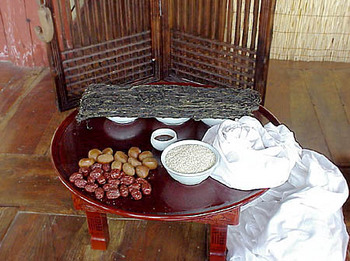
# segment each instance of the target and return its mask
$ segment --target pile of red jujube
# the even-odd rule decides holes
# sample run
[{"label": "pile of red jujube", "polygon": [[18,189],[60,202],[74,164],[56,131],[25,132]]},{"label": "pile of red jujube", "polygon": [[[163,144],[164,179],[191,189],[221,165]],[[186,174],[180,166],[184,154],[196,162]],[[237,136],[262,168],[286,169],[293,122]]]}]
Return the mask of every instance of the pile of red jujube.
[{"label": "pile of red jujube", "polygon": [[150,184],[146,179],[150,170],[156,169],[158,164],[152,153],[149,151],[142,151],[137,147],[131,147],[128,152],[128,155],[121,151],[117,151],[113,156],[113,151],[111,148],[107,148],[101,151],[98,149],[93,149],[89,151],[88,158],[82,158],[79,162],[79,171],[70,175],[69,179],[76,187],[81,188],[90,193],[93,193],[96,199],[101,200],[105,197],[110,200],[116,199],[120,197],[126,198],[130,195],[133,200],[140,200],[145,195],[150,195],[152,189]]}]

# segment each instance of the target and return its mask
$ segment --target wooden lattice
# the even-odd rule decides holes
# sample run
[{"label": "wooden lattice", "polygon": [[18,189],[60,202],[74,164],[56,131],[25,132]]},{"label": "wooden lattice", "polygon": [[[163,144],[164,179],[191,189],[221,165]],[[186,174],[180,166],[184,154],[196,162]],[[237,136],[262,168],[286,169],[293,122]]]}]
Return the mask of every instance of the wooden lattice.
[{"label": "wooden lattice", "polygon": [[275,0],[222,0],[218,1],[202,0],[187,1],[179,0],[167,0],[165,10],[167,10],[166,17],[168,25],[167,39],[170,43],[170,47],[164,55],[168,55],[168,74],[173,78],[186,79],[196,82],[218,86],[238,88],[251,88],[259,91],[264,102],[267,73],[268,59],[271,40],[273,14],[275,6]]},{"label": "wooden lattice", "polygon": [[52,10],[55,26],[55,36],[50,45],[50,54],[51,66],[56,82],[58,102],[62,110],[77,106],[83,91],[91,84],[115,84],[119,85],[148,83],[161,80],[186,81],[221,87],[227,87],[243,89],[247,88],[258,90],[264,103],[270,47],[272,36],[272,25],[275,0],[105,0],[46,0],[47,4]]},{"label": "wooden lattice", "polygon": [[155,75],[153,55],[150,13],[150,0],[124,0],[120,1],[110,0],[52,0],[51,5],[55,19],[56,38],[51,44],[51,60],[56,72],[56,85],[58,89],[60,108],[64,110],[77,105],[84,90],[91,84],[103,83],[114,84],[126,84],[139,81],[152,81]]}]

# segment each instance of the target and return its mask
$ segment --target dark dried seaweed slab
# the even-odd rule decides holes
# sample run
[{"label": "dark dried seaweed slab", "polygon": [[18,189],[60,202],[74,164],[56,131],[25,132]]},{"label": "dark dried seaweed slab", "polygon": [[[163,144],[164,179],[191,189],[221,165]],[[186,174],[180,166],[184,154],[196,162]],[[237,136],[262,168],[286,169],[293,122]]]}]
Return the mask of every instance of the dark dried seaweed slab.
[{"label": "dark dried seaweed slab", "polygon": [[198,120],[205,118],[219,118],[234,119],[246,115],[251,115],[252,111],[257,110],[261,101],[260,95],[257,91],[250,89],[244,89],[213,87],[209,88],[207,87],[172,85],[165,85],[161,84],[153,85],[123,86],[99,84],[93,84],[86,89],[81,98],[79,112],[76,119],[80,121],[96,117],[137,117],[141,118],[164,117],[178,118],[182,117],[186,117]]}]

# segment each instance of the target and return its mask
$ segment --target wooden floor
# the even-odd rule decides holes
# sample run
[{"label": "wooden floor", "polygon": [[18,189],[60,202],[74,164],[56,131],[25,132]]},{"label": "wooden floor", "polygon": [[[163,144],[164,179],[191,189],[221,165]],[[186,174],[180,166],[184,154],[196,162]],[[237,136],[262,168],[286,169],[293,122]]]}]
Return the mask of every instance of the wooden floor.
[{"label": "wooden floor", "polygon": [[[55,129],[69,112],[59,113],[56,107],[54,89],[47,70],[17,68],[8,63],[0,63],[0,243],[0,260],[180,260],[206,260],[206,226],[200,224],[127,220],[114,216],[109,218],[111,240],[108,251],[95,251],[90,248],[86,221],[83,214],[73,209],[70,194],[59,181],[52,168],[49,156],[49,145]],[[285,124],[294,131],[297,139],[303,147],[315,150],[325,155],[340,167],[346,177],[350,177],[350,88],[349,84],[350,74],[350,64],[289,62],[271,61],[266,102],[266,106]],[[350,228],[350,204],[346,204],[344,210],[346,223]]]}]

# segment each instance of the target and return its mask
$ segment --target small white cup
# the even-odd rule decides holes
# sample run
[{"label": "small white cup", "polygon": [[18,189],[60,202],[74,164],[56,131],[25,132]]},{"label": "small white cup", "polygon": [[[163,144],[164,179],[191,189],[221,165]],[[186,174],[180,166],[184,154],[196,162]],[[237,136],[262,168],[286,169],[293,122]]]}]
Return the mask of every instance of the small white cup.
[{"label": "small white cup", "polygon": [[191,118],[166,118],[156,117],[157,120],[167,125],[180,125],[188,121]]},{"label": "small white cup", "polygon": [[162,151],[171,144],[177,141],[177,133],[173,130],[169,128],[161,128],[154,131],[153,132],[150,139],[152,146],[156,149],[160,151]]},{"label": "small white cup", "polygon": [[138,118],[136,117],[106,117],[110,120],[117,123],[122,124],[127,124],[133,122]]},{"label": "small white cup", "polygon": [[206,119],[202,119],[202,123],[203,122],[208,125],[210,126],[214,126],[214,125],[222,123],[222,122],[226,120],[224,119],[220,119],[208,118],[204,118]]}]

